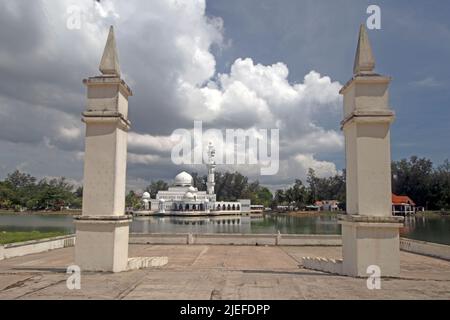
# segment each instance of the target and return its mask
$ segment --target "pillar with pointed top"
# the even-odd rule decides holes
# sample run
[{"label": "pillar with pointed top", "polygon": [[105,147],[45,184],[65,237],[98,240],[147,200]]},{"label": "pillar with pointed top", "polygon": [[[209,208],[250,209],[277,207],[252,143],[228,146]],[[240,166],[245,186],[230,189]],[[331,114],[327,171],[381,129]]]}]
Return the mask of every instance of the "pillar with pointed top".
[{"label": "pillar with pointed top", "polygon": [[75,256],[76,264],[84,271],[102,271],[119,272],[127,269],[128,259],[129,218],[125,213],[125,196],[127,145],[127,135],[130,125],[128,118],[128,97],[132,95],[132,91],[120,77],[120,71],[114,31],[111,27],[99,69],[103,75],[88,78],[83,81],[87,88],[87,106],[82,119],[86,126],[84,166],[83,210],[82,216],[76,219],[76,237]]},{"label": "pillar with pointed top", "polygon": [[355,58],[353,71],[354,75],[374,74],[375,61],[370,43],[366,29],[362,24],[360,28],[356,53]]},{"label": "pillar with pointed top", "polygon": [[355,276],[367,276],[367,269],[370,265],[379,267],[383,276],[398,276],[400,271],[399,256],[399,229],[402,225],[402,218],[392,216],[391,189],[391,167],[390,128],[395,116],[389,105],[389,85],[392,78],[377,74],[374,70],[376,64],[365,26],[361,24],[355,59],[352,79],[343,87],[340,93],[344,96],[344,119],[341,124],[345,136],[346,154],[347,214],[341,217],[343,245],[343,269],[345,274]]},{"label": "pillar with pointed top", "polygon": [[114,29],[111,25],[109,32],[106,45],[104,51],[99,68],[100,72],[105,76],[109,75],[111,76],[120,77],[120,68],[115,38]]}]

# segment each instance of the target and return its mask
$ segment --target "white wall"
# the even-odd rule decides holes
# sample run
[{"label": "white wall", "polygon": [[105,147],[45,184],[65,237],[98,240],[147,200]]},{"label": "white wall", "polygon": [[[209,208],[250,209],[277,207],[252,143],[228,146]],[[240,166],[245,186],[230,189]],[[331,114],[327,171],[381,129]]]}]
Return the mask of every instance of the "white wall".
[{"label": "white wall", "polygon": [[38,253],[49,251],[51,250],[69,247],[73,247],[75,243],[75,235],[70,235],[68,236],[58,237],[54,238],[31,241],[0,246],[0,260],[17,257]]}]

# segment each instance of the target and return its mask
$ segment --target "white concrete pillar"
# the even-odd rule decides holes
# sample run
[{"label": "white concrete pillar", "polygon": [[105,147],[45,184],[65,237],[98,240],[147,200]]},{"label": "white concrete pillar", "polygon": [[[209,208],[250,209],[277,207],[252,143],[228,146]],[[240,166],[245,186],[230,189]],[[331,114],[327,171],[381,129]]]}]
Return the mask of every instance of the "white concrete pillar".
[{"label": "white concrete pillar", "polygon": [[75,256],[76,264],[84,271],[104,271],[119,272],[127,269],[128,259],[129,218],[125,214],[125,195],[127,148],[127,133],[130,128],[130,123],[128,119],[128,97],[132,95],[132,91],[120,77],[120,72],[113,28],[111,27],[104,53],[100,66],[101,76],[91,77],[83,81],[87,88],[87,106],[82,119],[86,126],[84,171],[83,208],[82,216],[76,219],[76,237]]},{"label": "white concrete pillar", "polygon": [[149,200],[147,199],[145,199],[143,200],[144,204],[144,210],[148,211],[150,206],[149,205]]},{"label": "white concrete pillar", "polygon": [[389,93],[388,89],[391,78],[374,73],[375,62],[365,27],[361,25],[358,44],[355,60],[353,77],[342,89],[340,93],[344,95],[344,119],[341,124],[345,136],[347,193],[347,214],[341,218],[343,242],[343,269],[345,274],[353,276],[367,276],[367,267],[372,265],[379,266],[383,276],[396,276],[400,273],[399,256],[399,227],[401,227],[401,219],[392,216],[391,186],[390,126],[396,116],[389,106]]},{"label": "white concrete pillar", "polygon": [[159,202],[159,213],[163,213],[167,212],[165,210],[165,206],[166,204],[164,199],[160,199]]}]

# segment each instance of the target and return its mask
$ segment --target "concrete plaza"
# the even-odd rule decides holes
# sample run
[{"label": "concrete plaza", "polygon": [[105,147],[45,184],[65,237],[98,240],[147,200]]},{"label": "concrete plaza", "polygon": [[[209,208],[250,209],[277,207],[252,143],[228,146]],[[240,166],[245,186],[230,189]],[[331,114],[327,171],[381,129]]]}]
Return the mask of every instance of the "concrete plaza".
[{"label": "concrete plaza", "polygon": [[328,274],[304,269],[301,265],[301,256],[325,256],[333,258],[341,258],[341,247],[306,247],[298,246],[286,247],[191,245],[130,245],[130,256],[168,256],[169,262],[165,267],[118,273],[83,273],[81,279],[81,290],[68,291],[66,284],[67,277],[66,268],[73,264],[74,248],[67,248],[0,261],[0,299],[207,299],[402,299],[450,299],[450,262],[409,253],[401,252],[401,274],[400,278],[382,279],[382,290],[367,290],[366,279],[353,278]]}]

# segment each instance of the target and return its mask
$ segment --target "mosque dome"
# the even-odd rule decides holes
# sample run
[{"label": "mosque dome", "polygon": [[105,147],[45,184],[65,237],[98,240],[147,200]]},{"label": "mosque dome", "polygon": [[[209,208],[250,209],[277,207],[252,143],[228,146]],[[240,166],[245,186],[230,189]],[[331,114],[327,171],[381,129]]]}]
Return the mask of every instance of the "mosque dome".
[{"label": "mosque dome", "polygon": [[184,196],[185,199],[193,199],[196,197],[190,192],[186,192]]},{"label": "mosque dome", "polygon": [[159,201],[160,203],[164,203],[167,201],[164,199],[160,199]]},{"label": "mosque dome", "polygon": [[183,171],[175,177],[175,186],[192,186],[193,182],[193,179],[191,175],[184,171]]},{"label": "mosque dome", "polygon": [[191,185],[188,189],[188,192],[194,193],[197,192],[197,189],[192,186]]},{"label": "mosque dome", "polygon": [[145,199],[150,199],[151,198],[150,193],[146,192],[144,192],[142,198]]}]

